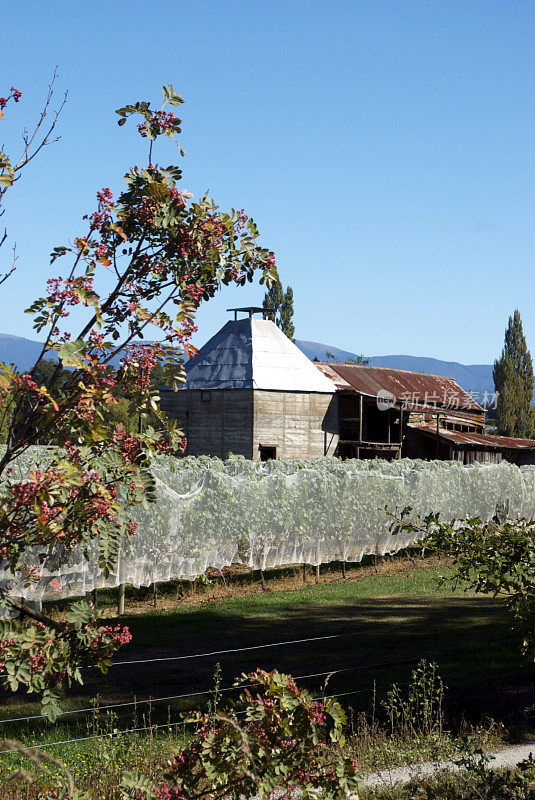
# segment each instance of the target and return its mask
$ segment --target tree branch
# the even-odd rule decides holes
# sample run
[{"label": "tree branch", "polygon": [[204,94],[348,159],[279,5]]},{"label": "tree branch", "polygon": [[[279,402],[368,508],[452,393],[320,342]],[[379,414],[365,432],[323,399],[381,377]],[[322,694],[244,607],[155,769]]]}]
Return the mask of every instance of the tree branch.
[{"label": "tree branch", "polygon": [[7,596],[3,590],[1,593],[5,600],[11,604],[14,608],[24,615],[44,624],[45,626],[53,629],[60,633],[65,631],[67,627],[65,624],[52,619],[46,615],[33,609],[22,602],[20,602],[11,597]]}]

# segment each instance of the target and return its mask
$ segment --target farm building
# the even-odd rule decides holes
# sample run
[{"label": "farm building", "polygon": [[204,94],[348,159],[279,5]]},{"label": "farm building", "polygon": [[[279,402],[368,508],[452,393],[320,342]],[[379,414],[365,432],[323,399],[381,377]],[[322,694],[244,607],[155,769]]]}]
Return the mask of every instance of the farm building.
[{"label": "farm building", "polygon": [[459,460],[466,464],[476,461],[498,463],[503,458],[520,465],[535,462],[535,440],[518,439],[485,434],[485,410],[451,378],[389,368],[323,363],[317,365],[324,375],[331,378],[337,387],[339,403],[339,437],[337,456],[367,458],[374,457],[397,458],[402,456],[427,459]]},{"label": "farm building", "polygon": [[[253,317],[261,308],[234,309],[236,318],[228,323],[205,344],[186,366],[187,382],[176,392],[166,388],[161,391],[162,409],[170,416],[179,420],[187,438],[187,454],[225,457],[230,453],[254,459],[310,459],[327,455],[362,458],[398,458],[455,459],[468,463],[479,461],[495,463],[505,458],[518,464],[535,463],[535,441],[485,435],[485,410],[451,378],[388,368],[312,362],[270,321]],[[246,318],[237,319],[237,311],[247,312]]]},{"label": "farm building", "polygon": [[187,377],[185,386],[176,392],[161,390],[161,408],[170,416],[180,421],[188,442],[187,455],[207,454],[225,458],[230,453],[256,459],[280,458],[284,459],[315,458],[327,454],[334,455],[338,441],[338,417],[336,387],[271,321],[253,318],[254,312],[262,309],[243,309],[248,312],[248,317],[230,321],[200,349],[198,354],[186,365]]}]

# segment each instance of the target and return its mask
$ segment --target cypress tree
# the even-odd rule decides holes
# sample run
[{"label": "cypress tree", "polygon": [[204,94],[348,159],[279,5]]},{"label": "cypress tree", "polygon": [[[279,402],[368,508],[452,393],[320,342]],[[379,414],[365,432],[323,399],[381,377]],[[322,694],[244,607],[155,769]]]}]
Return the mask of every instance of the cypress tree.
[{"label": "cypress tree", "polygon": [[278,276],[266,293],[263,303],[264,317],[277,324],[277,314],[283,301],[283,286]]},{"label": "cypress tree", "polygon": [[278,277],[266,294],[263,303],[264,317],[274,322],[288,338],[294,341],[295,332],[295,328],[292,321],[294,312],[293,305],[293,290],[289,285],[285,292],[281,282]]},{"label": "cypress tree", "polygon": [[284,295],[284,299],[280,309],[280,328],[290,340],[294,341],[295,333],[295,328],[293,324],[293,315],[294,311],[293,306],[293,292],[292,287],[288,286]]},{"label": "cypress tree", "polygon": [[535,433],[535,414],[532,404],[534,388],[534,376],[532,360],[524,335],[519,311],[515,310],[514,315],[510,318],[505,334],[505,341],[501,356],[494,364],[493,375],[497,395],[496,420],[498,434],[523,438],[532,438]]}]

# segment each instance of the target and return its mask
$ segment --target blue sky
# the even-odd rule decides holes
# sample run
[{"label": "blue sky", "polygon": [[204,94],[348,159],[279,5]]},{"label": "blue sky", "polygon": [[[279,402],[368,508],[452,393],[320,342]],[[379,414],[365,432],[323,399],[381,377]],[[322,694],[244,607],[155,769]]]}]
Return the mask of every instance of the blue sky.
[{"label": "blue sky", "polygon": [[[0,331],[33,337],[31,321],[21,310],[40,294],[48,273],[48,252],[82,232],[81,215],[93,209],[96,189],[106,185],[119,192],[124,171],[146,157],[133,125],[117,128],[113,109],[140,98],[159,102],[161,84],[170,82],[183,94],[184,187],[198,194],[208,189],[222,207],[245,208],[261,228],[263,243],[275,251],[281,279],[294,288],[296,336],[371,355],[406,353],[474,363],[490,362],[501,350],[507,317],[519,307],[529,345],[535,354],[534,212],[535,208],[535,4],[518,0],[171,0],[3,2],[0,95],[13,84],[24,92],[23,101],[1,120],[0,141],[11,145],[14,134],[35,114],[55,65],[59,67],[58,95],[68,88],[70,98],[60,121],[61,141],[45,151],[26,173],[7,200],[4,221],[19,250],[18,271],[2,290]],[[226,307],[259,303],[264,295],[259,286],[225,290],[199,312],[199,345],[227,321]],[[179,158],[168,142],[158,156],[162,164]]]}]

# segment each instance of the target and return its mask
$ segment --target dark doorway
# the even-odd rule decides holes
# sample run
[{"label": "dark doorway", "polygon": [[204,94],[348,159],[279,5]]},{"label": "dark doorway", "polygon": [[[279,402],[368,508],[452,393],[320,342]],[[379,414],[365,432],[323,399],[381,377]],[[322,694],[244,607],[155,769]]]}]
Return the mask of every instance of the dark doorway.
[{"label": "dark doorway", "polygon": [[272,460],[276,459],[276,450],[277,450],[276,446],[265,446],[259,445],[260,455],[260,461],[264,461]]}]

